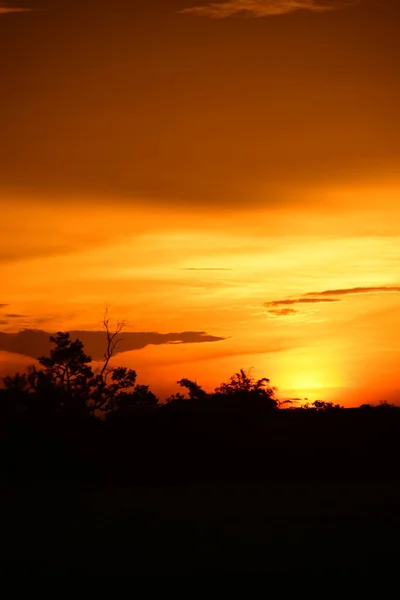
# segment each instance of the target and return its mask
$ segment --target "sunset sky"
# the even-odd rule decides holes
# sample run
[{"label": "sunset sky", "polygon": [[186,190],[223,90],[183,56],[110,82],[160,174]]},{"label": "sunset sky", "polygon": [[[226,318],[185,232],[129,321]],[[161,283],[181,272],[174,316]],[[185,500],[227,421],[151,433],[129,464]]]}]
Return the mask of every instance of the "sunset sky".
[{"label": "sunset sky", "polygon": [[148,383],[161,397],[178,390],[176,379],[188,376],[210,390],[241,368],[253,368],[255,377],[269,377],[282,398],[322,399],[348,405],[384,400],[400,402],[400,79],[400,2],[391,0],[175,0],[0,0],[0,333],[0,368],[0,376],[32,363],[32,358],[10,351],[11,336],[23,330],[99,330],[106,306],[114,320],[126,319],[126,332],[174,334],[117,356],[117,362],[137,369],[140,383]]}]

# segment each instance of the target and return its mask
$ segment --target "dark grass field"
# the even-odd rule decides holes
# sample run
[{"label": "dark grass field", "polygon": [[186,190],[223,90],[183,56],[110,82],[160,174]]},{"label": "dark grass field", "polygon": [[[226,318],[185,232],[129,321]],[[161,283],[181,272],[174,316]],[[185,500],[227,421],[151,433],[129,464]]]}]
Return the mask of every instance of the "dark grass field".
[{"label": "dark grass field", "polygon": [[247,481],[231,483],[206,482],[171,486],[103,487],[69,483],[69,485],[34,485],[12,489],[3,493],[3,527],[1,559],[3,572],[17,571],[55,574],[64,572],[95,576],[124,576],[165,575],[182,576],[206,574],[239,574],[290,571],[298,569],[339,571],[345,569],[389,568],[398,566],[400,522],[400,484],[380,481],[288,482],[252,483]]},{"label": "dark grass field", "polygon": [[332,415],[278,413],[263,419],[221,416],[164,415],[115,424],[93,423],[73,428],[69,425],[40,427],[31,425],[8,428],[1,440],[1,574],[18,577],[22,574],[110,576],[202,576],[316,572],[329,572],[331,577],[360,569],[367,573],[383,570],[397,573],[400,556],[400,419],[398,412],[372,413],[341,411]]}]

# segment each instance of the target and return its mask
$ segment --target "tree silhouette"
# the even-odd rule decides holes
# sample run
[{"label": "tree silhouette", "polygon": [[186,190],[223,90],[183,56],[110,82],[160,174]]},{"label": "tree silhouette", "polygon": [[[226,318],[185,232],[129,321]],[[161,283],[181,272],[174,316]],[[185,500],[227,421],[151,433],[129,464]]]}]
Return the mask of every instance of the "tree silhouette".
[{"label": "tree silhouette", "polygon": [[177,393],[172,394],[165,400],[165,404],[178,403],[178,402],[187,401],[187,399],[184,395],[179,392]]},{"label": "tree silhouette", "polygon": [[90,397],[90,410],[93,412],[97,411],[108,412],[117,408],[122,401],[131,393],[135,385],[137,375],[134,370],[123,367],[112,368],[107,370],[107,377],[101,374],[95,376],[91,381],[92,389]]},{"label": "tree silhouette", "polygon": [[51,349],[48,357],[39,357],[38,361],[41,368],[30,367],[27,373],[5,377],[3,381],[8,399],[15,399],[16,403],[15,409],[18,414],[34,414],[38,417],[58,414],[82,416],[86,413],[90,397],[93,372],[90,365],[91,357],[84,352],[82,343],[78,340],[72,341],[68,333],[58,332],[55,336],[51,336],[50,341],[56,346]]},{"label": "tree silhouette", "polygon": [[104,363],[97,374],[93,373],[91,356],[85,353],[83,343],[78,339],[72,341],[68,332],[59,332],[49,340],[54,344],[48,357],[43,356],[38,359],[41,368],[31,367],[27,374],[18,374],[4,378],[4,384],[8,399],[18,398],[20,404],[17,413],[35,411],[37,415],[42,414],[51,415],[60,414],[82,418],[110,412],[119,408],[135,405],[148,408],[156,406],[159,401],[146,385],[135,386],[137,376],[135,370],[124,367],[111,367],[110,362],[115,352],[116,347],[120,340],[119,336],[124,322],[118,322],[115,332],[110,332],[107,312],[103,322],[106,335],[106,349],[104,355]]},{"label": "tree silhouette", "polygon": [[0,389],[1,411],[4,416],[4,414],[9,418],[24,418],[29,412],[29,385],[27,375],[26,373],[21,374],[17,372],[14,376],[7,376],[3,378],[4,389]]},{"label": "tree silhouette", "polygon": [[255,379],[248,373],[243,369],[231,376],[228,382],[223,383],[215,389],[215,395],[217,396],[248,403],[258,403],[262,401],[265,407],[274,408],[278,408],[278,402],[275,398],[275,389],[270,386],[270,380],[267,378]]},{"label": "tree silhouette", "polygon": [[109,363],[113,356],[115,355],[117,346],[123,339],[119,337],[125,325],[124,321],[118,321],[114,332],[110,332],[110,319],[108,313],[108,309],[106,309],[105,314],[103,320],[103,327],[105,332],[106,342],[106,346],[104,354],[104,363],[100,372],[100,376],[106,384],[109,373],[114,370],[109,367]]},{"label": "tree silhouette", "polygon": [[134,415],[139,411],[147,410],[155,408],[158,404],[159,400],[155,394],[151,391],[147,385],[136,385],[132,391],[128,393],[119,394],[117,405],[117,409],[110,413],[110,416],[127,417]]},{"label": "tree silhouette", "polygon": [[201,400],[207,397],[207,393],[196,383],[186,378],[184,378],[176,382],[182,387],[188,389],[190,399],[196,399]]},{"label": "tree silhouette", "polygon": [[375,408],[383,410],[387,410],[396,409],[398,408],[395,404],[387,402],[388,401],[380,401],[378,405]]},{"label": "tree silhouette", "polygon": [[91,383],[93,376],[91,365],[92,358],[84,352],[83,343],[79,340],[71,341],[69,333],[58,332],[56,336],[51,336],[50,340],[55,346],[50,352],[50,357],[39,357],[38,362],[43,368],[39,370],[32,368],[28,376],[30,387],[43,397],[51,396],[58,400],[58,409],[64,412],[83,416],[88,408],[91,391]]},{"label": "tree silhouette", "polygon": [[7,376],[3,378],[4,388],[7,390],[11,390],[18,394],[19,393],[23,393],[28,391],[28,382],[26,373],[21,374],[18,372],[13,376]]}]

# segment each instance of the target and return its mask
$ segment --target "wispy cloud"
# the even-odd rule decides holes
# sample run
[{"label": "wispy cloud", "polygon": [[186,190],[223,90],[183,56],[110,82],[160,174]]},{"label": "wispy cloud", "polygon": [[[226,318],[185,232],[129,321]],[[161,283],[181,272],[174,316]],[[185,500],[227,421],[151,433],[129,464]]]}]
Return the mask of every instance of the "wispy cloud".
[{"label": "wispy cloud", "polygon": [[339,289],[327,290],[320,292],[310,292],[304,296],[316,296],[320,297],[329,296],[334,296],[353,295],[360,294],[383,293],[387,292],[394,293],[400,293],[400,286],[373,286],[369,287],[363,287],[347,288]]},{"label": "wispy cloud", "polygon": [[0,309],[4,308],[9,306],[10,305],[3,303],[2,305],[0,302]]},{"label": "wispy cloud", "polygon": [[230,268],[183,268],[180,270],[187,271],[232,271],[232,269]]},{"label": "wispy cloud", "polygon": [[267,313],[276,316],[292,316],[300,311],[288,308],[278,308],[281,307],[287,307],[293,305],[327,303],[341,302],[341,297],[343,296],[363,294],[400,293],[400,285],[396,286],[371,286],[348,288],[343,288],[306,293],[299,297],[272,301],[265,303],[264,306],[269,309]]},{"label": "wispy cloud", "polygon": [[285,308],[281,309],[272,309],[268,311],[268,313],[277,316],[290,316],[298,313],[298,311],[294,309],[288,308]]},{"label": "wispy cloud", "polygon": [[301,10],[316,12],[321,12],[338,9],[354,4],[354,0],[224,0],[226,1],[213,2],[181,10],[180,13],[215,18],[226,18],[239,14],[256,17],[262,17],[283,14]]},{"label": "wispy cloud", "polygon": [[9,6],[10,5],[3,3],[5,2],[0,2],[0,15],[4,14],[15,13],[26,12],[30,12],[35,9],[31,8],[24,8]]},{"label": "wispy cloud", "polygon": [[308,298],[300,297],[302,298],[280,300],[268,302],[264,304],[265,307],[272,308],[282,306],[287,306],[299,304],[304,304],[325,303],[338,302],[341,300],[334,298]]}]

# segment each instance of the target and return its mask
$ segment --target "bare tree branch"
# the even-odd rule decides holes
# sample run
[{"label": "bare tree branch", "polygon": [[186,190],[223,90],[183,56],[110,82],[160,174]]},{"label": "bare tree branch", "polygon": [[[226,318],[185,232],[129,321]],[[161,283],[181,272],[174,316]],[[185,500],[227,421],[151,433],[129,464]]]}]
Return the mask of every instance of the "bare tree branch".
[{"label": "bare tree branch", "polygon": [[112,357],[115,355],[118,344],[123,340],[119,337],[122,331],[125,326],[125,321],[118,321],[114,332],[110,332],[110,319],[107,307],[104,314],[103,322],[103,326],[105,331],[106,341],[106,348],[104,354],[104,363],[100,373],[100,375],[104,383],[106,383],[107,378],[112,369],[109,369],[108,365]]}]

